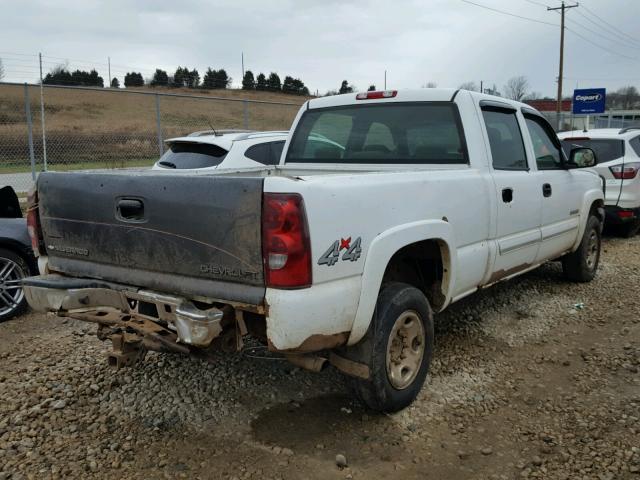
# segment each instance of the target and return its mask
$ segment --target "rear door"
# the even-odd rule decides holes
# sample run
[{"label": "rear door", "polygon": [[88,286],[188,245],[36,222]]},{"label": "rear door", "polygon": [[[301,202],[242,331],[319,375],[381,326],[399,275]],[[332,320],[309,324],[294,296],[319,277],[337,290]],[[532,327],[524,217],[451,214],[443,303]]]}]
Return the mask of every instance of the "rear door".
[{"label": "rear door", "polygon": [[532,266],[535,261],[540,242],[540,220],[541,198],[537,193],[537,185],[526,154],[522,132],[523,127],[521,114],[506,104],[503,106],[484,104],[482,110],[492,161],[492,172],[497,198],[497,225],[496,238],[498,250],[490,283]]},{"label": "rear door", "polygon": [[583,173],[565,168],[561,145],[553,129],[546,120],[538,115],[526,113],[524,115],[530,142],[531,153],[535,159],[537,171],[536,178],[537,190],[536,195],[542,203],[541,231],[542,237],[541,247],[537,256],[537,263],[556,257],[573,246],[578,235],[580,223],[580,211],[584,189],[581,180]]},{"label": "rear door", "polygon": [[264,289],[261,243],[262,178],[216,175],[161,174],[154,172],[86,173],[48,173],[39,175],[38,186],[40,217],[51,269],[73,276],[95,278],[171,293],[258,304],[262,302]]}]

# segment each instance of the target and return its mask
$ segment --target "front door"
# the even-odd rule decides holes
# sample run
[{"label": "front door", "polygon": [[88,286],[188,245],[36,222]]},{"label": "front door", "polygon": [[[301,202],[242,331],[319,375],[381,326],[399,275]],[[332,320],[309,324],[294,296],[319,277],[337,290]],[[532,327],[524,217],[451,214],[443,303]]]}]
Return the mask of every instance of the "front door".
[{"label": "front door", "polygon": [[583,188],[580,184],[580,178],[585,172],[572,171],[564,168],[561,146],[552,128],[546,120],[534,114],[524,113],[525,121],[531,141],[531,147],[536,160],[537,172],[537,194],[542,202],[542,214],[541,227],[542,241],[537,256],[537,263],[556,257],[560,254],[572,248],[575,243],[579,233],[580,219],[580,211]]},{"label": "front door", "polygon": [[515,109],[492,106],[483,106],[482,111],[491,153],[493,176],[497,199],[497,215],[496,232],[497,252],[492,275],[487,283],[490,283],[528,268],[534,264],[540,243],[540,221],[541,197],[537,193],[537,185],[526,155],[521,127],[522,119]]}]

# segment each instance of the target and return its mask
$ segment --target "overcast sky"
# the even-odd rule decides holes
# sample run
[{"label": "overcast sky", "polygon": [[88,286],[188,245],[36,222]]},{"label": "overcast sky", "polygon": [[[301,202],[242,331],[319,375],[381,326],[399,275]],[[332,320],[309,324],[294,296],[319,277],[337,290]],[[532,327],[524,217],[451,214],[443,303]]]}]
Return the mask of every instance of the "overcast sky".
[{"label": "overcast sky", "polygon": [[[107,79],[106,58],[111,56],[112,74],[121,80],[127,70],[141,71],[148,78],[157,66],[172,72],[178,64],[198,69],[202,75],[207,66],[226,69],[237,85],[241,79],[241,52],[244,52],[246,70],[299,77],[312,91],[337,89],[344,78],[362,90],[372,84],[382,89],[386,68],[388,88],[417,88],[432,80],[442,87],[456,87],[467,81],[484,81],[486,87],[496,84],[501,91],[509,76],[525,75],[533,91],[555,97],[560,28],[503,15],[457,0],[386,1],[332,0],[209,1],[201,0],[78,1],[62,0],[0,0],[0,53],[5,69],[5,81],[34,81],[37,77],[37,58],[18,54],[44,53],[45,71],[68,58],[70,68],[95,69]],[[577,87],[605,87],[611,90],[630,83],[640,87],[640,0],[585,0],[580,7],[569,11],[567,27],[608,50],[632,58],[625,58],[603,50],[568,31],[566,37],[565,64],[565,95]],[[544,5],[559,6],[559,0],[473,0],[479,4],[558,25],[561,16],[547,11]],[[615,27],[614,34],[598,20],[597,16]]]}]

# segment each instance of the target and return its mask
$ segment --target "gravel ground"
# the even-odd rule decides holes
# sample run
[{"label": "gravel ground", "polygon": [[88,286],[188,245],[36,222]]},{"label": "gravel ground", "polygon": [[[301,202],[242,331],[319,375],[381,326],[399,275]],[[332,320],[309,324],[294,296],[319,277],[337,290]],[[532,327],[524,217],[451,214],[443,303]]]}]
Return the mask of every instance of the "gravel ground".
[{"label": "gravel ground", "polygon": [[518,279],[504,283],[467,298],[436,317],[436,352],[431,376],[416,403],[401,413],[383,417],[367,411],[350,397],[349,381],[331,369],[315,375],[274,359],[257,349],[242,354],[222,356],[213,363],[175,356],[149,354],[140,369],[109,370],[104,357],[108,347],[93,336],[94,327],[79,322],[32,314],[0,325],[0,480],[28,478],[213,478],[258,479],[405,478],[462,479],[469,478],[620,479],[640,479],[640,302],[637,294],[640,272],[640,239],[607,238],[598,279],[589,284],[564,283],[558,264],[549,264]]}]

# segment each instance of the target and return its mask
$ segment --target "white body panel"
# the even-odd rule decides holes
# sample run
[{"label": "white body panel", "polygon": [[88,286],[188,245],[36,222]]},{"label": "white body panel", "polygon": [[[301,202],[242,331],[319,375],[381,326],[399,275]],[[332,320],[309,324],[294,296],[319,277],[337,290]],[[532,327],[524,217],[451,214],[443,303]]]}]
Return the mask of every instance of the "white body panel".
[{"label": "white body panel", "polygon": [[[590,170],[537,171],[522,114],[518,113],[523,132],[530,168],[527,172],[493,171],[491,153],[479,106],[481,100],[494,98],[460,90],[453,99],[460,112],[469,158],[469,165],[393,165],[289,164],[280,167],[264,180],[264,192],[299,193],[304,199],[311,241],[313,285],[301,290],[266,289],[267,331],[270,342],[278,349],[294,349],[312,335],[331,335],[349,332],[349,345],[358,342],[369,328],[384,272],[390,258],[404,246],[424,240],[437,240],[446,257],[442,293],[446,300],[441,308],[481,287],[523,272],[578,247],[592,204],[603,200],[601,179]],[[361,239],[362,255],[357,261],[341,261],[333,266],[319,265],[318,260],[334,241],[350,237]],[[414,92],[398,92],[398,97],[371,101],[381,103],[429,101],[451,101],[455,90],[427,89]],[[355,93],[312,100],[302,107],[293,125],[292,133],[306,109],[356,104]],[[513,201],[505,204],[501,191],[506,188],[513,188]],[[543,183],[552,184],[553,194],[549,199],[542,196]],[[283,151],[282,165],[291,141],[291,134]],[[520,110],[523,104],[501,100]]]}]

